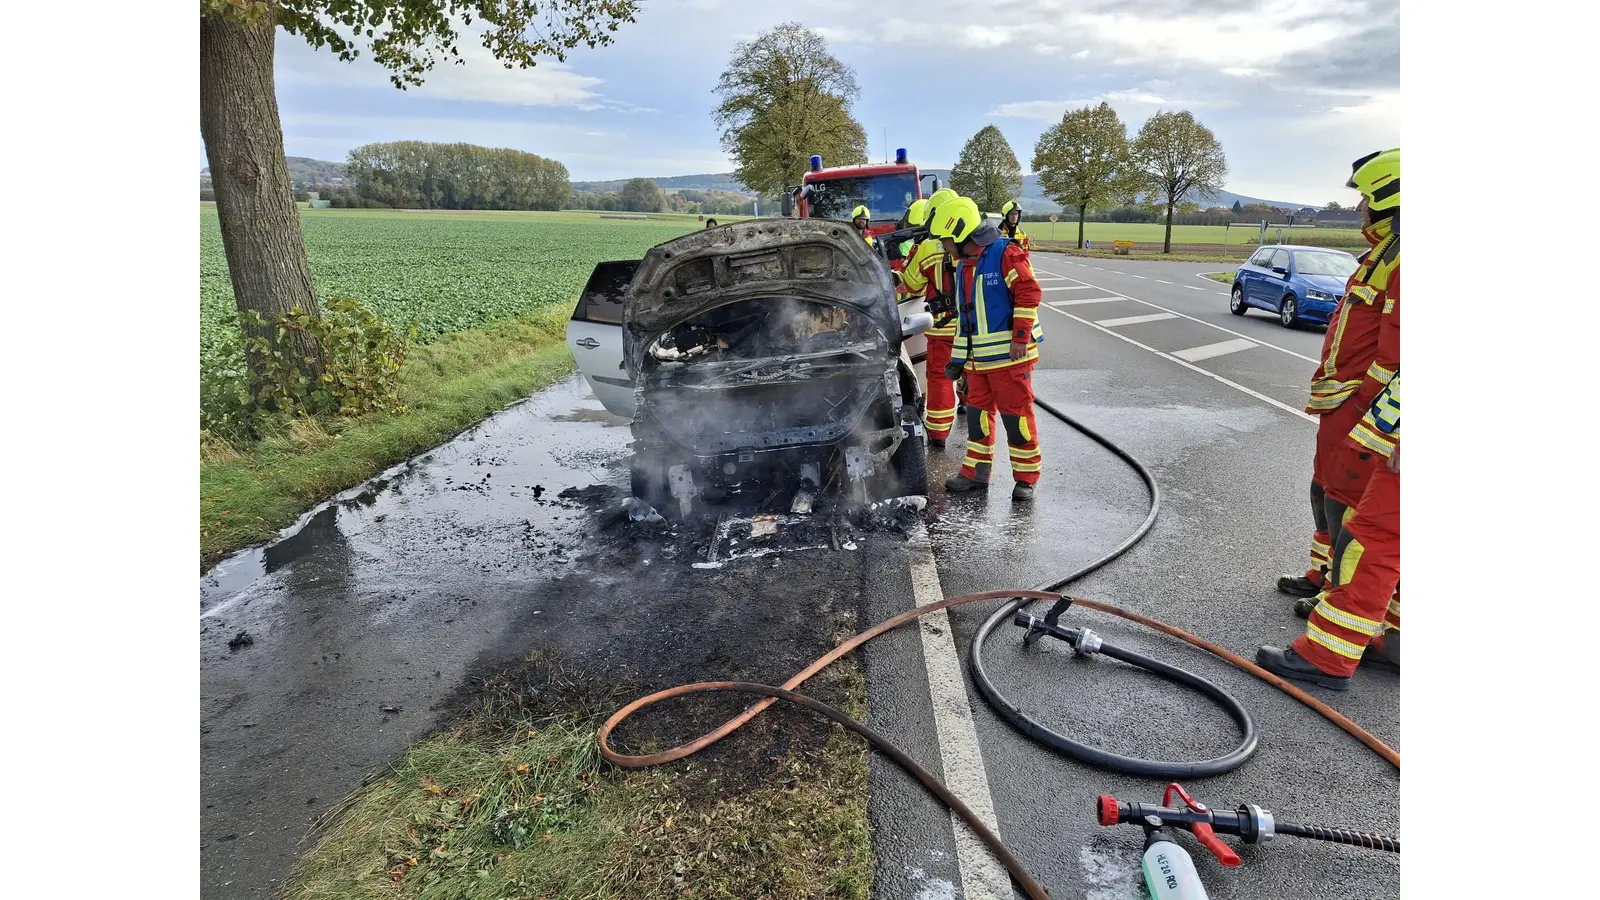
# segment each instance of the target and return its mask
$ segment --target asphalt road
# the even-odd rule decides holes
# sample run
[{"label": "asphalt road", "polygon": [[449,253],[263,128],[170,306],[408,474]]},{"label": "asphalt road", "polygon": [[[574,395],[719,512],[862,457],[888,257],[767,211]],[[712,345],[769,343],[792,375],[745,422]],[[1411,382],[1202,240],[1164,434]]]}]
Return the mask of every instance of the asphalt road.
[{"label": "asphalt road", "polygon": [[[837,552],[807,526],[784,524],[772,543],[675,532],[642,535],[604,521],[610,500],[595,493],[560,498],[562,489],[625,485],[626,433],[572,380],[322,508],[276,546],[238,555],[201,582],[202,888],[207,899],[270,897],[292,864],[312,818],[433,727],[472,675],[537,650],[554,651],[627,684],[628,695],[702,676],[779,682],[845,633],[941,595],[1039,583],[1113,546],[1144,517],[1144,489],[1120,461],[1057,421],[1041,416],[1045,474],[1034,504],[1013,506],[1007,492],[950,498],[935,488],[923,529],[862,535]],[[1050,289],[1036,389],[1152,466],[1166,495],[1163,515],[1150,535],[1124,558],[1071,590],[1143,611],[1250,656],[1259,643],[1289,641],[1301,626],[1272,581],[1303,564],[1309,521],[1305,496],[1314,426],[1299,413],[1322,334],[1284,329],[1269,315],[1230,316],[1223,285],[1197,277],[1215,266],[1078,259],[1039,252],[1034,264]],[[881,638],[864,651],[869,721],[938,772],[975,807],[988,806],[1003,838],[1057,897],[1137,898],[1139,830],[1098,828],[1090,807],[1097,794],[1157,801],[1163,785],[1081,767],[1033,743],[996,718],[965,682],[966,643],[990,608],[963,607]],[[1279,693],[1185,645],[1105,617],[1069,613],[1112,640],[1209,676],[1252,711],[1263,737],[1256,756],[1233,774],[1188,785],[1198,797],[1219,807],[1258,802],[1284,819],[1399,833],[1398,773],[1345,734]],[[985,657],[1000,688],[1048,724],[1123,753],[1199,759],[1232,746],[1234,727],[1211,703],[1107,659],[1075,660],[1059,646],[1025,650],[1009,628],[993,637]],[[874,755],[870,789],[880,898],[1005,897],[1010,888],[993,889],[993,864],[958,836],[947,813],[906,777]],[[1212,897],[1382,898],[1399,895],[1396,857],[1282,838],[1263,848],[1243,848],[1244,867],[1224,871],[1190,843]],[[1398,747],[1398,678],[1363,670],[1348,695],[1321,693],[1340,709]],[[960,463],[956,444],[932,461],[937,482]],[[243,630],[255,643],[232,651],[226,643]],[[787,730],[811,727],[792,715],[775,721]]]}]

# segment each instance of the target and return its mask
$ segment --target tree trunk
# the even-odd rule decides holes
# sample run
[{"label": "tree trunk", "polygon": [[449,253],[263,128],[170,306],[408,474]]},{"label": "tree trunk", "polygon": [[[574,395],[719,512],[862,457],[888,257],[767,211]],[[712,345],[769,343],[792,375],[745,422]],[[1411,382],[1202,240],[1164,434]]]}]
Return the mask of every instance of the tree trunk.
[{"label": "tree trunk", "polygon": [[[298,209],[293,200],[274,85],[275,20],[270,10],[260,24],[248,25],[220,16],[200,17],[200,123],[212,180],[228,266],[238,311],[255,310],[269,321],[297,306],[314,317],[320,316],[302,236]],[[304,333],[290,332],[303,371],[313,379],[322,373],[323,350]],[[248,361],[254,374],[261,375],[261,360],[253,355]],[[247,326],[247,333],[261,331]]]},{"label": "tree trunk", "polygon": [[1078,233],[1077,248],[1081,250],[1084,246],[1086,210],[1086,204],[1080,204],[1080,213],[1078,219]]},{"label": "tree trunk", "polygon": [[1175,202],[1169,198],[1167,209],[1163,254],[1170,254],[1171,250],[1171,240],[1173,224],[1173,218]]}]

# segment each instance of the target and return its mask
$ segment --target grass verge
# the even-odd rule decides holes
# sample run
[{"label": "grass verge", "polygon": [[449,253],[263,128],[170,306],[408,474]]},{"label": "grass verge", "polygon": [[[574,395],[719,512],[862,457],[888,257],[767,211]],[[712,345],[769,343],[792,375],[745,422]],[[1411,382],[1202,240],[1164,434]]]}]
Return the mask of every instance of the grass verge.
[{"label": "grass verge", "polygon": [[[599,758],[594,733],[602,705],[553,715],[522,706],[527,694],[512,695],[503,681],[479,710],[420,743],[340,805],[316,845],[287,880],[282,900],[351,900],[555,898],[845,898],[867,900],[873,869],[866,813],[867,753],[857,740],[834,724],[820,747],[788,751],[773,774],[738,789],[696,773],[693,762],[631,773],[611,768]],[[866,691],[854,667],[846,678],[847,707],[859,717]]]},{"label": "grass verge", "polygon": [[329,420],[299,419],[251,444],[237,446],[217,439],[201,442],[200,521],[202,571],[230,552],[269,539],[316,503],[458,433],[504,405],[539,390],[572,371],[572,360],[563,343],[567,309],[558,305],[527,316],[500,321],[484,328],[453,333],[432,344],[412,347],[401,371],[401,397],[405,412]]},{"label": "grass verge", "polygon": [[1235,272],[1209,272],[1202,275],[1211,280],[1221,283],[1231,285],[1235,276]]}]

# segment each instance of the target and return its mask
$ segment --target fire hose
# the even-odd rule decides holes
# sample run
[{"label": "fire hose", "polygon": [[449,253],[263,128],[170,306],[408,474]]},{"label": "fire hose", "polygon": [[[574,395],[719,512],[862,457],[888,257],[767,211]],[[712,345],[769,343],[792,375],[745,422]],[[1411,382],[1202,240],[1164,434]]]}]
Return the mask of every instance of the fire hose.
[{"label": "fire hose", "polygon": [[[973,636],[969,654],[976,687],[998,713],[1029,736],[1090,764],[1137,774],[1198,776],[1224,773],[1241,764],[1254,751],[1257,736],[1248,712],[1223,690],[1195,674],[1105,643],[1086,629],[1062,629],[1055,621],[1072,605],[1135,622],[1198,647],[1271,684],[1330,720],[1398,768],[1399,754],[1365,729],[1289,682],[1211,642],[1150,617],[1108,603],[1061,594],[1061,589],[1123,555],[1150,531],[1160,511],[1161,493],[1152,473],[1131,454],[1046,401],[1036,398],[1034,404],[1115,454],[1135,469],[1150,494],[1149,512],[1138,528],[1114,548],[1078,569],[1031,590],[993,590],[952,597],[908,610],[878,623],[837,645],[779,686],[739,682],[700,682],[676,686],[635,699],[612,714],[600,727],[597,737],[602,758],[623,769],[642,769],[690,757],[734,732],[780,699],[819,713],[863,738],[917,780],[966,823],[1005,868],[1030,900],[1046,900],[1048,893],[984,823],[934,776],[883,736],[834,707],[793,691],[816,673],[876,637],[933,612],[975,602],[1006,600]],[[1029,642],[1044,633],[1070,642],[1081,652],[1094,649],[1201,691],[1224,706],[1245,735],[1238,748],[1221,758],[1194,763],[1168,763],[1124,757],[1075,742],[1028,717],[990,682],[982,663],[982,645],[996,626],[1009,619],[1026,628]],[[610,746],[610,737],[617,727],[640,709],[674,698],[709,692],[753,693],[763,698],[702,736],[657,753],[630,756]],[[1037,620],[1022,611],[1040,599],[1056,604],[1044,620]]]}]

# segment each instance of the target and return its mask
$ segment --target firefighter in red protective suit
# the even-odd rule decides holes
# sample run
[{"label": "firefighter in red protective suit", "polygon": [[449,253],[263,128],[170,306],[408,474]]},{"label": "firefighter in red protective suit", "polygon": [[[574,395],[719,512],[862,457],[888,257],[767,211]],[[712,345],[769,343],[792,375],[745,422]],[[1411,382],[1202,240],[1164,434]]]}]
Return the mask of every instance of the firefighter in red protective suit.
[{"label": "firefighter in red protective suit", "polygon": [[[1279,577],[1278,590],[1302,598],[1318,598],[1327,592],[1330,561],[1344,525],[1365,488],[1366,480],[1379,464],[1374,454],[1349,447],[1344,440],[1398,364],[1399,347],[1398,284],[1399,239],[1394,227],[1399,209],[1396,195],[1384,197],[1382,209],[1373,208],[1365,196],[1358,207],[1365,219],[1363,233],[1373,246],[1351,277],[1325,335],[1321,361],[1313,376],[1307,412],[1319,417],[1311,492],[1315,530],[1311,544],[1311,566],[1304,575]],[[1304,618],[1316,602],[1309,599],[1296,603],[1296,612]],[[1358,160],[1353,170],[1362,169],[1381,153]]]},{"label": "firefighter in red protective suit", "polygon": [[[1343,436],[1325,471],[1334,479],[1348,479],[1350,467],[1371,465],[1359,496],[1342,520],[1343,527],[1334,542],[1330,589],[1321,594],[1310,611],[1305,633],[1285,649],[1265,645],[1258,650],[1256,662],[1273,673],[1338,690],[1347,689],[1353,672],[1364,658],[1380,658],[1397,665],[1399,624],[1399,388],[1399,150],[1381,152],[1358,161],[1349,185],[1361,191],[1370,221],[1385,223],[1387,233],[1358,274],[1365,276],[1350,294],[1359,301],[1371,295],[1380,305],[1379,353],[1341,406],[1355,406],[1362,414]],[[1331,496],[1334,485],[1324,483],[1324,488]]]},{"label": "firefighter in red protective suit", "polygon": [[954,380],[965,372],[968,435],[967,450],[960,472],[946,481],[946,489],[954,493],[988,488],[997,424],[1005,429],[1014,481],[1012,500],[1029,501],[1040,476],[1042,456],[1039,444],[1031,376],[1043,337],[1037,315],[1042,291],[1032,271],[1027,251],[984,219],[973,200],[962,198],[941,205],[930,225],[930,233],[944,242],[946,252],[956,261],[952,275],[956,290],[958,330],[947,374]]},{"label": "firefighter in red protective suit", "polygon": [[1002,220],[999,229],[1002,235],[1021,244],[1023,250],[1031,250],[1031,243],[1028,234],[1021,229],[1020,222],[1022,210],[1018,201],[1012,200],[1004,204],[1001,211]]},{"label": "firefighter in red protective suit", "polygon": [[[912,251],[900,275],[901,298],[925,296],[934,310],[935,326],[927,334],[925,426],[930,446],[936,449],[944,448],[957,414],[958,401],[954,382],[946,375],[956,331],[953,303],[948,300],[953,294],[945,264],[945,252],[940,239],[929,236],[920,241]],[[907,221],[914,227],[922,227],[943,202],[955,200],[959,196],[949,189],[940,189],[926,200],[918,221]]]}]

